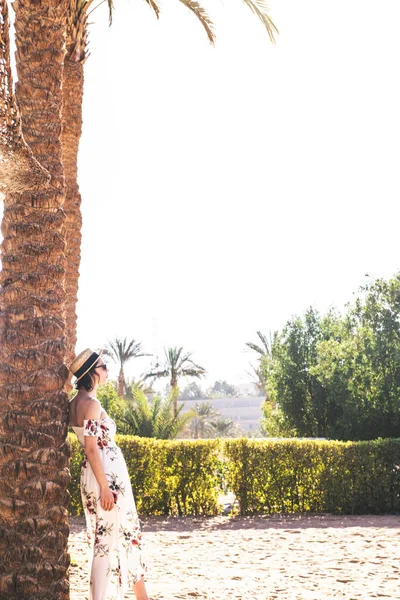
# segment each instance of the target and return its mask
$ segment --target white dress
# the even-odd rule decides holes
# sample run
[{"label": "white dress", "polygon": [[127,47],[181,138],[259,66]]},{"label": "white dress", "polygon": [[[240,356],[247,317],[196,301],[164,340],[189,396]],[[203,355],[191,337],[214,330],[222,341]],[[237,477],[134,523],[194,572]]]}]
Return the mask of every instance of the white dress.
[{"label": "white dress", "polygon": [[100,487],[85,454],[81,470],[81,495],[87,526],[87,531],[90,555],[89,560],[90,583],[89,600],[123,600],[125,591],[132,591],[135,583],[144,576],[146,569],[143,559],[140,525],[125,460],[120,449],[113,440],[117,429],[115,423],[102,409],[101,418],[97,420],[84,420],[84,427],[72,427],[84,449],[84,436],[96,436],[98,449],[109,485],[114,497],[114,508],[110,511],[105,511],[100,505]]}]

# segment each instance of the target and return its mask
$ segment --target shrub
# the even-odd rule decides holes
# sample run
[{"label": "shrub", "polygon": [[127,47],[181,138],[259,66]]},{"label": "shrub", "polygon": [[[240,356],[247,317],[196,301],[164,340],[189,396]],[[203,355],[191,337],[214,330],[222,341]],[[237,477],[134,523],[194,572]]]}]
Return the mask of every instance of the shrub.
[{"label": "shrub", "polygon": [[[129,473],[138,511],[142,515],[180,515],[216,514],[218,510],[219,446],[219,440],[177,441],[158,440],[117,434],[116,441],[123,453]],[[71,433],[71,482],[70,486],[71,502],[70,510],[74,514],[81,514],[80,487],[79,489],[81,456],[77,439]]]},{"label": "shrub", "polygon": [[[261,514],[307,512],[322,512],[352,514],[366,514],[400,512],[400,443],[399,438],[361,442],[232,439],[223,441],[217,440],[160,440],[119,435],[116,440],[125,457],[139,513],[143,515],[212,515],[218,512],[218,491],[230,489],[239,501],[241,514]],[[82,512],[79,486],[81,454],[77,439],[71,433],[71,512],[78,515]]]},{"label": "shrub", "polygon": [[397,466],[400,462],[400,440],[379,440],[367,442],[308,441],[294,440],[270,441],[256,441],[242,439],[225,441],[224,454],[228,462],[228,486],[236,496],[240,504],[241,514],[262,513],[325,512],[355,514],[398,512],[400,508],[400,476]]}]

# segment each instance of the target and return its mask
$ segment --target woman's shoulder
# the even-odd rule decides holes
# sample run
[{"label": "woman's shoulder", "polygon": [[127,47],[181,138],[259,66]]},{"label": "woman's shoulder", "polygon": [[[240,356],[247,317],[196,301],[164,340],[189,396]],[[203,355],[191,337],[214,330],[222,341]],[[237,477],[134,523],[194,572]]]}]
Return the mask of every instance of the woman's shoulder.
[{"label": "woman's shoulder", "polygon": [[84,420],[91,419],[99,419],[102,409],[100,401],[93,397],[82,397],[76,399],[79,404],[79,412],[81,413]]}]

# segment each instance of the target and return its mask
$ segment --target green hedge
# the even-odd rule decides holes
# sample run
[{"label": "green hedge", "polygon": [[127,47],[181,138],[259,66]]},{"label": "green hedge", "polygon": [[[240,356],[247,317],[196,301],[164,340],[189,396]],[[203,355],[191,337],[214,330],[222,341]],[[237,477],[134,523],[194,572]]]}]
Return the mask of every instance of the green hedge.
[{"label": "green hedge", "polygon": [[228,462],[228,486],[235,494],[239,502],[241,514],[264,513],[323,512],[353,514],[366,514],[396,512],[400,511],[400,475],[397,467],[400,463],[400,440],[389,439],[363,442],[309,441],[290,440],[274,441],[254,441],[242,439],[225,441],[224,454]]},{"label": "green hedge", "polygon": [[[236,495],[242,515],[303,512],[321,512],[355,514],[400,512],[400,472],[396,465],[400,465],[400,440],[378,440],[370,442],[348,442],[287,440],[277,441],[238,439],[226,440],[166,441],[120,435],[115,438],[126,459],[139,514],[144,515],[183,515],[216,514],[219,510],[217,494],[226,487]],[[71,434],[71,513],[78,514],[82,512],[79,485],[81,455],[77,439]]]},{"label": "green hedge", "polygon": [[[220,444],[219,440],[167,441],[121,435],[116,435],[116,441],[123,453],[128,469],[139,515],[181,515],[217,514],[219,510],[218,501],[218,487],[220,468]],[[70,486],[71,502],[70,510],[74,514],[80,514],[82,510],[79,485],[81,461],[82,457],[78,441],[72,433],[70,440],[72,445],[71,454],[71,474],[72,478]]]}]

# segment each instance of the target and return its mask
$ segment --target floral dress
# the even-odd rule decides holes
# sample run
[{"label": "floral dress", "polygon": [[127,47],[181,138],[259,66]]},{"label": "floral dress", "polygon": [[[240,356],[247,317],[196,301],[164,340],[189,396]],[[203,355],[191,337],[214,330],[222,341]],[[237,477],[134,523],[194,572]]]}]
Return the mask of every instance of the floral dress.
[{"label": "floral dress", "polygon": [[90,579],[89,600],[123,600],[125,591],[132,591],[135,583],[144,576],[146,570],[143,558],[140,526],[127,468],[121,451],[114,441],[116,430],[115,422],[103,411],[100,420],[84,420],[84,427],[72,427],[84,449],[84,436],[96,436],[98,449],[109,485],[114,497],[114,508],[110,511],[105,511],[100,505],[100,487],[85,454],[82,464],[81,475],[81,495],[87,526],[87,531],[90,554],[89,565]]}]

